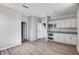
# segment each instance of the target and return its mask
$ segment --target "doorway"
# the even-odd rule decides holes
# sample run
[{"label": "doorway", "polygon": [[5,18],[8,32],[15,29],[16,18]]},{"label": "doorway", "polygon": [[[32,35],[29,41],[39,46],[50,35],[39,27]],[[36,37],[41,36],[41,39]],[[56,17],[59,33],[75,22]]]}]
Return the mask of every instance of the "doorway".
[{"label": "doorway", "polygon": [[27,22],[21,22],[21,36],[22,42],[28,41],[27,40]]}]

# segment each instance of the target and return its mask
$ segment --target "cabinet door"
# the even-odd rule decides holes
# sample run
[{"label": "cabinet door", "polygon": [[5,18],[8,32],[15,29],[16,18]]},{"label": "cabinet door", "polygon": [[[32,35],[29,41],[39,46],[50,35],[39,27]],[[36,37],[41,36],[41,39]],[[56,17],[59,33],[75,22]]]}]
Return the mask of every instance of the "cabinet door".
[{"label": "cabinet door", "polygon": [[60,28],[63,28],[64,27],[64,23],[63,22],[65,21],[61,20],[60,21]]},{"label": "cabinet door", "polygon": [[76,34],[72,34],[71,37],[71,44],[76,45],[77,35]]},{"label": "cabinet door", "polygon": [[57,33],[52,34],[54,35],[53,38],[54,36],[54,41],[58,41],[58,37]]},{"label": "cabinet door", "polygon": [[54,33],[54,41],[58,42],[62,41],[59,39],[61,38],[59,34],[60,33]]},{"label": "cabinet door", "polygon": [[76,28],[76,19],[70,19],[70,27],[72,28]]},{"label": "cabinet door", "polygon": [[70,20],[65,20],[65,24],[64,22],[65,26],[65,28],[69,28],[70,26]]},{"label": "cabinet door", "polygon": [[64,42],[64,34],[60,33],[59,34],[59,42],[65,43]]},{"label": "cabinet door", "polygon": [[42,37],[42,29],[43,31],[41,23],[37,23],[37,39],[38,39]]},{"label": "cabinet door", "polygon": [[64,38],[65,42],[65,43],[70,44],[71,44],[71,38],[70,34],[65,34],[65,40]]},{"label": "cabinet door", "polygon": [[66,34],[65,37],[65,43],[69,44],[76,45],[76,35],[74,34]]},{"label": "cabinet door", "polygon": [[60,28],[60,21],[56,21],[56,27],[59,28]]},{"label": "cabinet door", "polygon": [[62,20],[61,22],[61,26],[62,28],[66,28],[66,24],[65,26],[66,20]]},{"label": "cabinet door", "polygon": [[54,41],[59,42],[60,42],[64,43],[64,38],[63,34],[59,33],[54,33]]}]

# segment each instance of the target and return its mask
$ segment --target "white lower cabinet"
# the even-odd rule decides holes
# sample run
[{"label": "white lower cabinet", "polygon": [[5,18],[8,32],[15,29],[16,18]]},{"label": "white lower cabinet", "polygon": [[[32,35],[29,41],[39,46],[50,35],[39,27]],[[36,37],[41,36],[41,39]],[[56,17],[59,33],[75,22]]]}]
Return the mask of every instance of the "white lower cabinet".
[{"label": "white lower cabinet", "polygon": [[66,34],[58,33],[54,33],[54,41],[57,42],[69,44],[76,45],[76,38],[77,40],[76,36],[78,35],[74,34]]},{"label": "white lower cabinet", "polygon": [[64,42],[64,39],[63,41],[64,37],[63,34],[55,33],[54,34],[54,41],[59,42]]}]

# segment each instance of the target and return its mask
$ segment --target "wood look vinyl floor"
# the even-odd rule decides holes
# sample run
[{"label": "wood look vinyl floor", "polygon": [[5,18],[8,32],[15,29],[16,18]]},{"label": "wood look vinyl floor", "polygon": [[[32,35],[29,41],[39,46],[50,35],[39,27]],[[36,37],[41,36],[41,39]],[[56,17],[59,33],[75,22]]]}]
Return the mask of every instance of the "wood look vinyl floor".
[{"label": "wood look vinyl floor", "polygon": [[45,41],[41,39],[42,40],[38,40],[31,42],[32,41],[27,41],[25,42],[21,45],[14,47],[4,50],[3,50],[0,52],[2,56],[3,55],[77,55],[77,53],[78,55],[77,50],[75,46],[66,45],[52,42],[45,42]]}]

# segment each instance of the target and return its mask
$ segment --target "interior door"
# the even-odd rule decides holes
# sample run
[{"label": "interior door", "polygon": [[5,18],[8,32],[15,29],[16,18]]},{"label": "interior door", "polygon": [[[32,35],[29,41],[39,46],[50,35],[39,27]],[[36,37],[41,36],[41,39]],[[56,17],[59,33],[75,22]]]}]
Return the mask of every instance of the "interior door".
[{"label": "interior door", "polygon": [[27,23],[26,22],[22,22],[21,25],[21,31],[22,41],[28,40],[27,39]]}]

